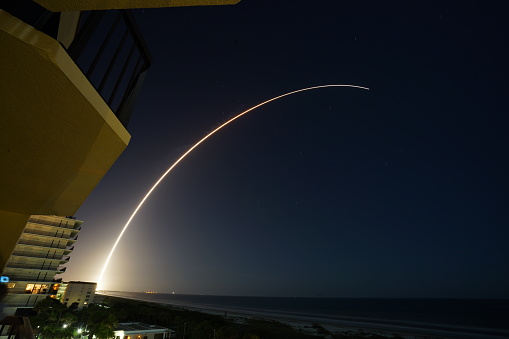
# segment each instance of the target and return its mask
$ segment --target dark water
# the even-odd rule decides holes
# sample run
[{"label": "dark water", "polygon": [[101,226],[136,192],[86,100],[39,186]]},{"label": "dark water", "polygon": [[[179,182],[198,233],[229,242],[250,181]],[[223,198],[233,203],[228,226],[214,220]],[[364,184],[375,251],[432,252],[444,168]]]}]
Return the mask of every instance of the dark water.
[{"label": "dark water", "polygon": [[163,294],[150,294],[134,292],[108,292],[104,294],[140,300],[206,309],[214,309],[233,312],[238,311],[249,311],[267,315],[296,316],[317,321],[357,321],[371,323],[381,323],[397,325],[434,327],[443,328],[472,328],[501,330],[500,333],[509,333],[509,299],[394,299],[358,298],[298,298],[276,297],[251,297]]}]

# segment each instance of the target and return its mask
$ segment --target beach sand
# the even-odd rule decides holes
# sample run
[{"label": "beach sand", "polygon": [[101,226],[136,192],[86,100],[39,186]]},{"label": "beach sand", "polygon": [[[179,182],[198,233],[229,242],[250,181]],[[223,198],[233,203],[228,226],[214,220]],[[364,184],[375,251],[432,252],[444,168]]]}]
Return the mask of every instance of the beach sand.
[{"label": "beach sand", "polygon": [[324,333],[320,333],[320,327],[331,334],[340,334],[356,338],[367,337],[403,338],[408,339],[443,338],[464,338],[477,339],[481,338],[492,339],[509,338],[509,332],[470,327],[449,326],[436,324],[420,323],[397,321],[387,321],[372,319],[358,318],[358,320],[351,319],[345,320],[304,317],[297,314],[279,313],[267,311],[258,311],[234,309],[223,309],[211,307],[195,307],[176,305],[172,305],[190,310],[223,316],[239,323],[245,321],[249,318],[255,318],[278,322],[286,324],[297,330],[326,338],[331,336]]},{"label": "beach sand", "polygon": [[[290,326],[297,330],[324,338],[333,337],[329,334],[340,334],[355,338],[370,337],[403,338],[411,339],[438,338],[484,338],[488,339],[503,338],[509,338],[509,331],[495,329],[459,326],[440,324],[411,322],[399,320],[352,317],[327,316],[323,315],[315,317],[311,315],[297,313],[281,312],[270,310],[249,310],[230,307],[219,307],[211,305],[196,305],[190,306],[186,304],[170,303],[161,303],[157,304],[222,316],[239,323],[245,322],[249,319],[262,319],[270,321],[276,321]],[[129,299],[124,296],[116,295],[112,293],[104,293],[108,295]],[[152,300],[144,300],[148,302],[155,302]]]}]

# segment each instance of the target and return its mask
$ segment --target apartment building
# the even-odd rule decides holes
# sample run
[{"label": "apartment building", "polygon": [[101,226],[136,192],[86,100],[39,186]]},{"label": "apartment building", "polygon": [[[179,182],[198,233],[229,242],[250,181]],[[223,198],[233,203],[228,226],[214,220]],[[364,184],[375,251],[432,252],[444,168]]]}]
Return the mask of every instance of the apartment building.
[{"label": "apartment building", "polygon": [[61,267],[68,262],[81,228],[82,221],[69,217],[38,215],[31,215],[2,270],[2,276],[10,277],[7,286],[9,292],[4,301],[6,306],[5,314],[14,314],[18,308],[22,310],[34,307],[37,302],[49,296],[56,297],[62,279],[54,278],[59,274],[65,271],[65,267]]}]

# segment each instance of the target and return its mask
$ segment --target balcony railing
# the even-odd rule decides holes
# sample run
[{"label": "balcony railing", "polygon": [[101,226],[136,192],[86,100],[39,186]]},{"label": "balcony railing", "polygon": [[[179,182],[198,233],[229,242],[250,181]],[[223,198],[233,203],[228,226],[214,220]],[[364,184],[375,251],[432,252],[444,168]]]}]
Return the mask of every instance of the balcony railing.
[{"label": "balcony railing", "polygon": [[[110,10],[106,11],[87,11],[81,12],[78,27],[74,39],[67,49],[68,53],[123,125],[127,127],[135,102],[152,59],[147,47],[133,18],[128,10]],[[57,39],[61,14],[51,12],[30,0],[9,0],[4,4],[0,5],[3,9],[39,30]]]},{"label": "balcony railing", "polygon": [[34,333],[29,319],[28,317],[16,317],[10,316],[0,320],[0,337],[8,339],[35,339]]},{"label": "balcony railing", "polygon": [[150,66],[152,59],[138,28],[129,11],[125,10],[114,10],[110,11],[98,11],[82,12],[76,35],[74,40],[67,50],[69,54],[119,119],[122,124],[126,127],[147,71]]}]

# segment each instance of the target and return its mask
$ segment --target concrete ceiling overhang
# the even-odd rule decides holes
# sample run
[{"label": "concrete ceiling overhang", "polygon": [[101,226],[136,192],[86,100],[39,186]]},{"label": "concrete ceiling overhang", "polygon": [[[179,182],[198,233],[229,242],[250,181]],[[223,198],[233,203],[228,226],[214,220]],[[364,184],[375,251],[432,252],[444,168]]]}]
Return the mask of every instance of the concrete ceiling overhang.
[{"label": "concrete ceiling overhang", "polygon": [[29,215],[38,214],[73,215],[126,147],[130,139],[130,135],[59,43],[4,11],[0,10],[0,103],[0,211]]},{"label": "concrete ceiling overhang", "polygon": [[78,0],[33,0],[47,9],[54,12],[73,11],[96,10],[121,9],[148,8],[178,7],[187,6],[203,6],[226,5],[232,5],[241,1],[239,0]]}]

